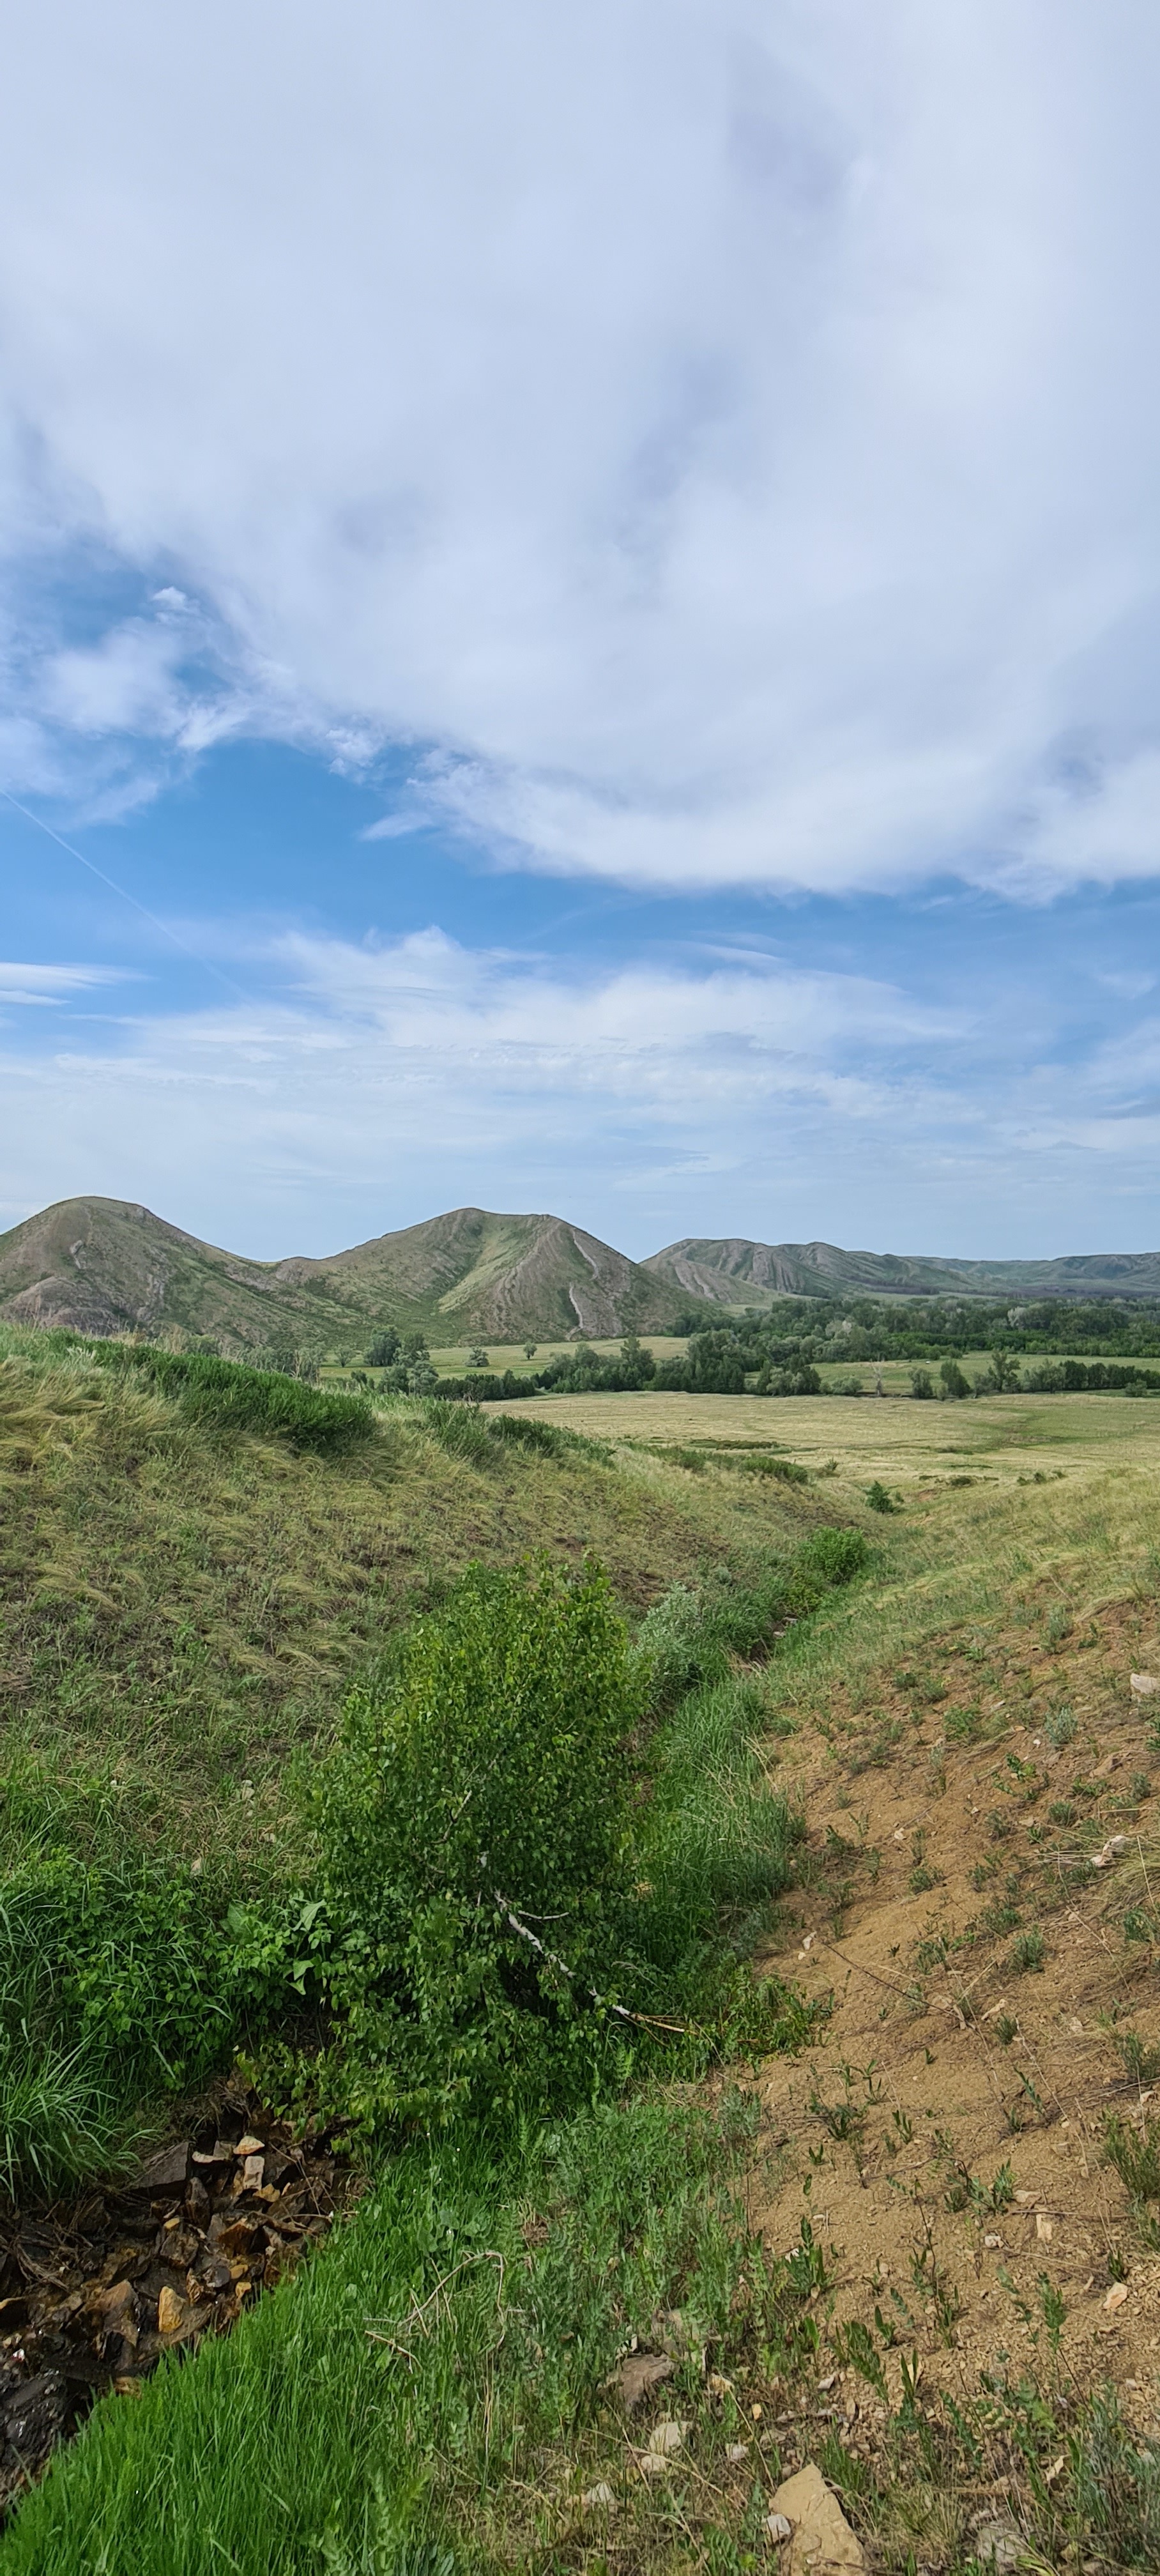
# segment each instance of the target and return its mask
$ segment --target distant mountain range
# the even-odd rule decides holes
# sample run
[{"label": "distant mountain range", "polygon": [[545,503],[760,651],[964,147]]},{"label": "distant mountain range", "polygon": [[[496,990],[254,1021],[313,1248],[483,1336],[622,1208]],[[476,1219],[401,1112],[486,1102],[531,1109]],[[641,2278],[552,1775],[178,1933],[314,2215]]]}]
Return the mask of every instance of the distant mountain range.
[{"label": "distant mountain range", "polygon": [[840,1297],[853,1295],[1129,1297],[1160,1297],[1160,1253],[1071,1255],[1042,1261],[997,1260],[977,1261],[929,1256],[904,1256],[843,1250],[823,1242],[769,1245],[744,1240],[685,1239],[646,1259],[642,1268],[681,1286],[689,1296],[729,1305],[761,1305],[780,1294]]},{"label": "distant mountain range", "polygon": [[77,1198],[54,1205],[0,1237],[0,1315],[11,1321],[62,1326],[100,1336],[129,1330],[211,1337],[227,1352],[358,1351],[379,1325],[424,1331],[433,1343],[549,1341],[580,1333],[603,1339],[631,1329],[664,1333],[694,1311],[768,1305],[778,1296],[902,1295],[1160,1297],[1160,1254],[1072,1256],[1043,1262],[981,1262],[849,1252],[823,1243],[767,1245],[743,1240],[684,1239],[638,1264],[578,1227],[552,1215],[500,1215],[466,1207],[324,1258],[254,1262],[202,1242],[138,1205],[101,1198]]}]

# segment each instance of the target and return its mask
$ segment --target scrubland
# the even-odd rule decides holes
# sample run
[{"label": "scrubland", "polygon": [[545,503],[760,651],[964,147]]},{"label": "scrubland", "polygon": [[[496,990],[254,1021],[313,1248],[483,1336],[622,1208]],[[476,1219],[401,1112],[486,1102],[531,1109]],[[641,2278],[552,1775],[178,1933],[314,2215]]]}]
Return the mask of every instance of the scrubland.
[{"label": "scrubland", "polygon": [[[139,2123],[177,2133],[237,2087],[348,2150],[350,2212],[289,2282],[236,2300],[229,2334],[191,2326],[171,2350],[142,2311],[139,2354],[22,2502],[18,2465],[0,2565],[23,2571],[438,2576],[474,2571],[773,2569],[780,2557],[767,2521],[781,2475],[818,2460],[874,2568],[1146,2568],[1160,2556],[1160,2133],[1153,1790],[1160,1738],[1160,1438],[1149,1405],[1113,1397],[1003,1397],[968,1404],[653,1396],[533,1400],[513,1432],[464,1408],[397,1403],[346,1456],[185,1418],[174,1400],[16,1335],[0,1375],[4,1525],[6,2129],[10,2197],[71,2206]],[[102,2044],[102,2083],[78,2126],[68,2061]],[[21,2016],[41,2054],[42,2103],[19,2100]],[[53,1996],[31,1968],[59,1943]]]}]

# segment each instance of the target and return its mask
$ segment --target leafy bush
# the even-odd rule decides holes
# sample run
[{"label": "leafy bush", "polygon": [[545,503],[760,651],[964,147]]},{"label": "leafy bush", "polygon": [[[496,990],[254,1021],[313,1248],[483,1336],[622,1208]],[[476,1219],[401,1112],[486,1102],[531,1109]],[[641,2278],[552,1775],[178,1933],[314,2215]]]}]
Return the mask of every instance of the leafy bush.
[{"label": "leafy bush", "polygon": [[879,1513],[889,1514],[895,1512],[896,1506],[889,1493],[880,1480],[875,1478],[867,1492],[867,1501],[869,1508]]},{"label": "leafy bush", "polygon": [[105,1342],[94,1345],[91,1356],[99,1366],[137,1377],[174,1401],[189,1419],[223,1428],[288,1438],[295,1449],[339,1455],[374,1435],[374,1416],[368,1403],[360,1398],[319,1390],[281,1372],[258,1370],[204,1353],[174,1354],[140,1343]]},{"label": "leafy bush", "polygon": [[542,2090],[588,2059],[603,2019],[590,1990],[604,1991],[630,1891],[628,1736],[640,1711],[640,1690],[606,1578],[592,1565],[575,1580],[546,1564],[512,1574],[472,1568],[440,1614],[419,1621],[405,1642],[394,1684],[352,1697],[342,1745],[327,1768],[318,1799],[323,1901],[317,1937],[330,2002],[347,2018],[340,2079],[347,2108],[367,2124],[394,2116],[445,2115],[462,2104],[493,2111],[527,2085]]},{"label": "leafy bush", "polygon": [[826,1586],[843,1587],[865,1568],[869,1557],[868,1543],[863,1533],[854,1529],[827,1527],[816,1530],[799,1551],[795,1563],[795,1571]]}]

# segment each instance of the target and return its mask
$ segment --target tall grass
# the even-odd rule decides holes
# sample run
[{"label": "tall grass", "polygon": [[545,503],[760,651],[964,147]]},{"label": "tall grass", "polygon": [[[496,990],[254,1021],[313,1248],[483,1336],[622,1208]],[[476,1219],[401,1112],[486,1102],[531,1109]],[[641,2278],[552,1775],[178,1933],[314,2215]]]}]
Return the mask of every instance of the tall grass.
[{"label": "tall grass", "polygon": [[205,1353],[175,1354],[144,1343],[110,1341],[93,1343],[89,1355],[98,1367],[131,1374],[175,1402],[186,1419],[218,1429],[250,1431],[265,1437],[286,1437],[294,1448],[337,1457],[375,1434],[372,1407],[361,1398],[318,1390],[282,1372],[256,1369]]},{"label": "tall grass", "polygon": [[[634,2338],[650,2341],[658,2312],[688,2313],[696,2328],[673,2389],[674,2411],[690,2413],[700,2385],[704,2344],[726,2332],[744,2258],[725,2185],[739,2139],[690,2111],[641,2100],[581,2114],[563,2128],[514,2136],[498,2164],[476,2137],[409,2147],[394,2163],[352,2222],[291,2284],[271,2292],[227,2340],[206,2342],[191,2363],[165,2360],[136,2405],[106,2400],[23,2507],[0,2553],[6,2576],[216,2576],[314,2576],[398,2570],[426,2542],[472,2534],[453,2561],[463,2575],[500,2564],[499,2533],[490,2529],[506,2474],[535,2476],[537,2460],[557,2445],[568,2460],[590,2451],[607,2375]],[[611,2430],[615,2474],[623,2435]]]}]

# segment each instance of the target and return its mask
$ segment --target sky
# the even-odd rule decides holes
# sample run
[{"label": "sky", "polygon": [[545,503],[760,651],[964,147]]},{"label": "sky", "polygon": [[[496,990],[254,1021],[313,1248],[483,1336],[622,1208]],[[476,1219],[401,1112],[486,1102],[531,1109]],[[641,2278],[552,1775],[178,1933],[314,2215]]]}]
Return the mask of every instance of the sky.
[{"label": "sky", "polygon": [[1154,297],[1160,230],[1160,12],[1142,0],[650,0],[424,0],[209,0],[181,14],[133,0],[11,0],[0,152],[0,1227],[80,1192],[143,1201],[190,1231],[254,1256],[325,1252],[462,1203],[566,1214],[638,1258],[679,1237],[731,1235],[972,1256],[1153,1249],[1160,1241],[1160,356]]}]

